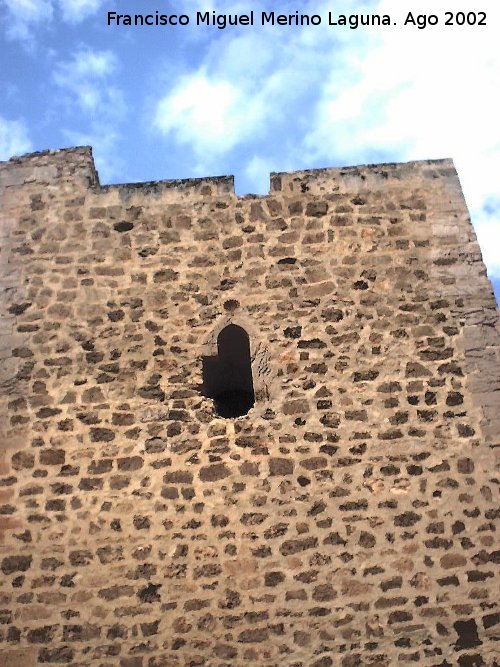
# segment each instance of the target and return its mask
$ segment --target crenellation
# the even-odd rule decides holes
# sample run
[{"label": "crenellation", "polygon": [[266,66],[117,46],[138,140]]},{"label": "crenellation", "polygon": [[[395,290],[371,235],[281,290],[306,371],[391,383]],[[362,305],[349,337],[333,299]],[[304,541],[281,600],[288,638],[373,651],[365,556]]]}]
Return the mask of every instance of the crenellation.
[{"label": "crenellation", "polygon": [[[69,185],[72,189],[79,188],[85,189],[99,184],[99,179],[94,165],[91,147],[79,147],[75,148],[40,152],[12,158],[7,162],[0,163],[0,188],[22,187],[29,184],[49,187],[57,183],[57,188],[70,192]],[[43,193],[33,194],[32,209],[39,210],[44,207],[42,203]]]},{"label": "crenellation", "polygon": [[494,665],[499,616],[496,583],[498,505],[495,451],[500,432],[500,344],[498,312],[452,161],[438,160],[271,174],[269,195],[236,197],[232,176],[100,186],[89,147],[32,154],[0,164],[2,318],[0,324],[0,664],[18,667],[65,664],[75,667],[228,667],[324,667],[408,662],[423,665]]}]

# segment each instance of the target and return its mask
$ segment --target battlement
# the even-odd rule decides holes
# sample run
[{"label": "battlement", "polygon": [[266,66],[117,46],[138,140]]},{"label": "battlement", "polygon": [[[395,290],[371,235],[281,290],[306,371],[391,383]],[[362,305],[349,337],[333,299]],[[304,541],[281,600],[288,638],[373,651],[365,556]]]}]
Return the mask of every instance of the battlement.
[{"label": "battlement", "polygon": [[[98,192],[107,192],[115,190],[122,196],[128,197],[134,191],[142,195],[158,194],[165,190],[177,190],[184,193],[191,191],[196,195],[206,192],[221,194],[234,194],[234,175],[209,176],[198,178],[176,179],[107,185],[101,185],[90,146],[68,148],[31,153],[0,163],[0,187],[18,186],[30,183],[49,184],[70,181],[76,185],[91,188]],[[402,188],[406,180],[418,177],[425,179],[458,179],[451,159],[439,159],[393,163],[373,164],[345,167],[311,169],[291,172],[271,172],[270,177],[270,193],[286,189],[290,191],[303,192],[305,188],[317,191],[343,191],[356,187],[363,188],[386,187],[388,180],[403,181]]]}]

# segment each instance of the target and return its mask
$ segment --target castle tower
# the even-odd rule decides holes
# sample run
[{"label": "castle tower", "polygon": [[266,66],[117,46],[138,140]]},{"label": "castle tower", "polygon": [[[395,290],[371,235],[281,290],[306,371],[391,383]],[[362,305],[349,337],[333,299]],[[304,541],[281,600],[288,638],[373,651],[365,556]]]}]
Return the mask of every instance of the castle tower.
[{"label": "castle tower", "polygon": [[1,303],[0,342],[0,665],[6,667],[346,667],[412,664],[427,667],[494,665],[498,632],[498,480],[493,451],[500,441],[500,343],[498,311],[452,162],[444,160],[272,174],[270,195],[236,197],[230,177],[100,186],[89,147],[27,155],[0,164]]}]

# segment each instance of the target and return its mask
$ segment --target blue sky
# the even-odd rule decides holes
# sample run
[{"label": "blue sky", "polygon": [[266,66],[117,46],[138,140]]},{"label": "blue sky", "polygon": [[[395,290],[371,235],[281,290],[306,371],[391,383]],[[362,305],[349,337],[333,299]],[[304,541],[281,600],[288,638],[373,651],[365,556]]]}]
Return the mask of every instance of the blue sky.
[{"label": "blue sky", "polygon": [[[488,25],[444,25],[450,8],[481,21],[476,2],[431,0],[312,0],[294,4],[287,0],[224,0],[171,2],[167,0],[0,0],[0,159],[36,150],[91,143],[102,183],[137,181],[235,173],[238,193],[268,191],[269,172],[376,162],[448,157],[454,158],[491,279],[500,300],[500,24],[500,1],[491,0],[480,3]],[[188,26],[145,27],[107,25],[107,12],[153,14],[188,14]],[[293,13],[297,10],[322,17],[320,26],[261,26],[260,12]],[[214,11],[219,14],[247,14],[254,9],[255,25],[225,28],[196,24],[196,11]],[[335,21],[340,14],[387,14],[396,25],[375,27],[328,26],[328,11]],[[439,24],[422,29],[403,22],[411,10],[414,16],[436,14]]]}]

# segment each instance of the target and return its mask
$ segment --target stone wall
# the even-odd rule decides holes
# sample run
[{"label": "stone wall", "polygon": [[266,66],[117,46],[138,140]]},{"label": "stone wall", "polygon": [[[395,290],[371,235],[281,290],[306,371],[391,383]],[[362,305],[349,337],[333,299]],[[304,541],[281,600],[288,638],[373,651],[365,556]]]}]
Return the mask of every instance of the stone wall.
[{"label": "stone wall", "polygon": [[[452,162],[447,160],[272,174],[270,195],[235,197],[231,177],[100,187],[88,147],[29,155],[0,164],[2,314],[0,322],[0,666],[17,667],[69,665],[73,667],[344,667],[396,665],[494,667],[498,630],[498,476],[493,455],[500,438],[500,342],[498,312]],[[203,359],[217,354],[217,335],[231,322],[243,328],[249,336],[256,404],[245,416],[224,420],[203,393]]]}]

